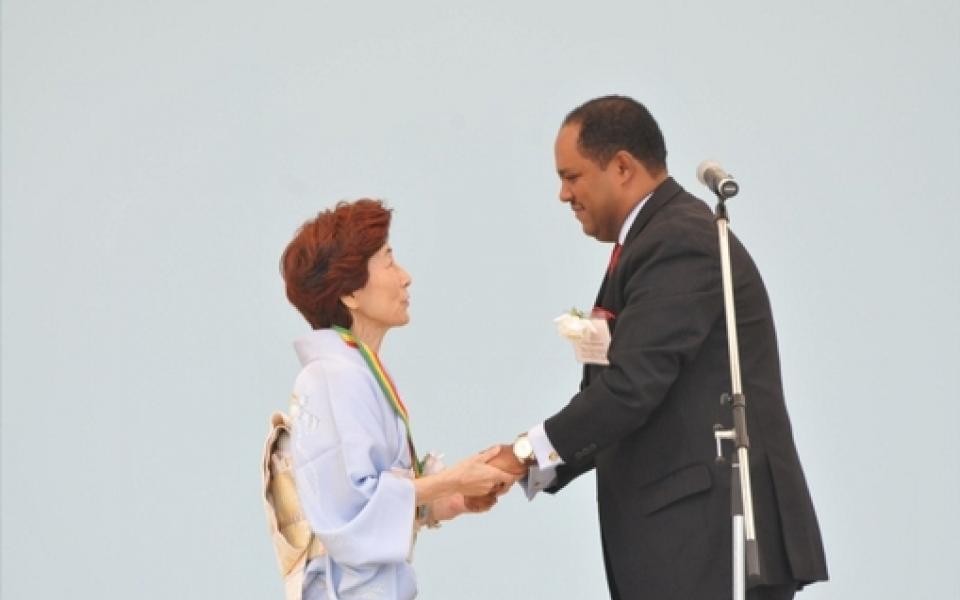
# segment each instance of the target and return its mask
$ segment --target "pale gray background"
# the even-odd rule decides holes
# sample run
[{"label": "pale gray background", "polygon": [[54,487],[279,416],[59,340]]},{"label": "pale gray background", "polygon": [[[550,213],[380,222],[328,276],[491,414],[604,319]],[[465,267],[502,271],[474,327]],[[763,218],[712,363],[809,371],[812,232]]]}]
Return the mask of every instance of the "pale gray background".
[{"label": "pale gray background", "polygon": [[[824,534],[832,580],[802,593],[802,599],[960,598],[960,475],[957,464],[960,256],[957,174],[960,169],[960,6],[956,1],[508,3],[395,2],[79,1],[16,0],[2,2],[2,581],[3,599],[280,598],[280,587],[258,497],[260,447],[269,411],[284,407],[297,366],[290,343],[306,326],[282,296],[277,257],[299,222],[339,199],[381,195],[396,209],[392,243],[413,276],[413,324],[387,338],[383,355],[412,411],[417,442],[456,458],[513,436],[565,404],[578,382],[578,368],[550,320],[571,305],[590,306],[610,249],[587,238],[557,197],[551,145],[560,120],[576,103],[615,91],[647,102],[667,135],[670,169],[687,189],[706,195],[692,175],[700,159],[717,157],[741,180],[743,193],[731,205],[733,224],[765,274],[778,323],[788,404]],[[471,516],[421,537],[416,558],[423,599],[602,598],[605,594],[591,475],[558,496],[527,503],[514,492],[488,517]]]}]

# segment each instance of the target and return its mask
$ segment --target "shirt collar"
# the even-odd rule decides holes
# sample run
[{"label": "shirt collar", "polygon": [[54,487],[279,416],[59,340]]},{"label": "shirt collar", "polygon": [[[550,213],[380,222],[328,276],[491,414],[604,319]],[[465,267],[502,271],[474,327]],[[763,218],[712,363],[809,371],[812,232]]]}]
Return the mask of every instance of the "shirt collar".
[{"label": "shirt collar", "polygon": [[628,215],[623,224],[619,233],[618,242],[622,247],[630,230],[644,204],[648,201],[652,194],[652,192],[640,200]]}]

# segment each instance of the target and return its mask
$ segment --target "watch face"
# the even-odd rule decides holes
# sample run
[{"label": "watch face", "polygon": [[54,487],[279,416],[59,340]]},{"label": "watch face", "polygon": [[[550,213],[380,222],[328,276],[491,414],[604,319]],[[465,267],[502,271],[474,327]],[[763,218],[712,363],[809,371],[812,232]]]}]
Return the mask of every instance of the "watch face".
[{"label": "watch face", "polygon": [[526,436],[517,439],[514,444],[514,452],[518,459],[525,461],[533,457],[533,450],[532,445]]}]

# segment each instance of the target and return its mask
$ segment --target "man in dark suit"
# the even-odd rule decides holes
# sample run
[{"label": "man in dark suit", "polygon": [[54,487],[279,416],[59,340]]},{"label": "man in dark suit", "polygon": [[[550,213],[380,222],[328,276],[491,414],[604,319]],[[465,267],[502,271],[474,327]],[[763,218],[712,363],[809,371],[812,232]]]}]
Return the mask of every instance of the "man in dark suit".
[{"label": "man in dark suit", "polygon": [[[609,365],[586,365],[580,390],[561,411],[517,438],[513,446],[503,445],[495,461],[504,468],[528,472],[528,494],[539,488],[554,494],[582,473],[596,468],[598,508],[607,578],[612,599],[719,600],[731,597],[730,467],[716,464],[713,425],[719,421],[730,428],[730,409],[720,409],[720,395],[731,390],[717,229],[711,209],[667,175],[665,144],[657,123],[643,106],[630,98],[611,96],[591,100],[567,115],[555,144],[557,170],[561,180],[560,200],[571,207],[587,236],[616,244],[596,302],[610,327]],[[763,580],[747,593],[751,600],[786,600],[806,584],[828,578],[819,527],[795,446],[782,391],[777,344],[771,311],[762,279],[744,247],[730,235],[743,386],[751,445],[751,477]]]}]

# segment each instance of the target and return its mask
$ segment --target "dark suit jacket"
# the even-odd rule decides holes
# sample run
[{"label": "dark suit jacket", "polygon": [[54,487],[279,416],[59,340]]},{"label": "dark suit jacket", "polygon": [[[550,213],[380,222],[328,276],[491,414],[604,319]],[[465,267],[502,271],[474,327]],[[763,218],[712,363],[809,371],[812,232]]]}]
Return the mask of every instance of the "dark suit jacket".
[{"label": "dark suit jacket", "polygon": [[[731,411],[720,407],[720,395],[731,390],[717,232],[712,211],[705,203],[684,191],[672,178],[660,185],[640,211],[627,236],[617,268],[605,278],[597,303],[614,314],[608,367],[587,366],[580,391],[566,407],[545,422],[546,434],[566,464],[559,468],[554,493],[583,472],[596,467],[598,506],[608,580],[614,597],[689,600],[722,598],[731,588],[730,467],[716,466],[713,427],[717,420],[730,427]],[[827,572],[818,524],[796,450],[783,397],[776,337],[769,302],[761,277],[746,250],[730,235],[743,386],[746,401],[755,515],[764,583],[772,584],[826,580]]]}]

